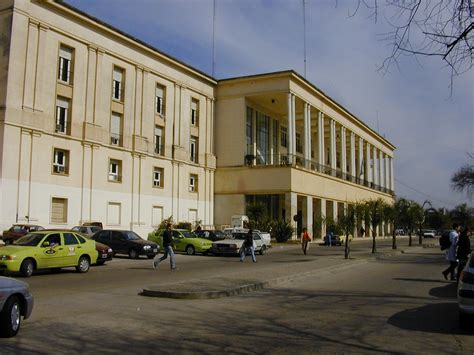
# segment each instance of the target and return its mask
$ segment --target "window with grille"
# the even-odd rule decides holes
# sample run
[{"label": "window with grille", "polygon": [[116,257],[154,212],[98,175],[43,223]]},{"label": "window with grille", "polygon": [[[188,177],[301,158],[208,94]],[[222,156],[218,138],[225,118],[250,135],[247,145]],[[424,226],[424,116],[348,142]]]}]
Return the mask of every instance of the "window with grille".
[{"label": "window with grille", "polygon": [[110,142],[112,145],[116,145],[121,146],[122,144],[122,137],[121,133],[122,127],[122,117],[120,114],[116,113],[113,112],[111,116],[110,133]]},{"label": "window with grille", "polygon": [[60,224],[67,223],[68,205],[68,199],[62,198],[57,198],[53,197],[52,199],[51,210],[51,223],[56,224]]}]

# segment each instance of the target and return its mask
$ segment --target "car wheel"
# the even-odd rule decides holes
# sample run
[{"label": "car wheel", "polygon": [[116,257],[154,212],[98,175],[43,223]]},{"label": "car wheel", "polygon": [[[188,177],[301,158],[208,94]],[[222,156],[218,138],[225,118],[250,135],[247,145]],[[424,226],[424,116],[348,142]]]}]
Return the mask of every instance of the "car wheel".
[{"label": "car wheel", "polygon": [[469,328],[471,319],[469,315],[460,311],[459,312],[459,324],[460,328],[464,330]]},{"label": "car wheel", "polygon": [[139,256],[138,252],[134,249],[130,249],[129,252],[129,258],[133,259],[137,259]]},{"label": "car wheel", "polygon": [[22,262],[20,269],[21,274],[25,277],[29,277],[33,274],[34,268],[34,264],[32,260],[31,259],[27,259]]},{"label": "car wheel", "polygon": [[16,296],[11,296],[6,302],[0,315],[0,326],[1,324],[0,333],[1,337],[11,337],[15,336],[18,332],[20,328],[21,322],[21,304],[19,298]]},{"label": "car wheel", "polygon": [[260,255],[264,255],[266,250],[266,246],[264,245],[263,244],[259,252]]},{"label": "car wheel", "polygon": [[186,248],[186,254],[189,255],[194,255],[195,253],[195,249],[192,245],[188,245]]},{"label": "car wheel", "polygon": [[77,272],[81,273],[85,273],[89,271],[90,266],[90,262],[88,257],[84,255],[79,258],[78,266],[76,266],[76,268]]}]

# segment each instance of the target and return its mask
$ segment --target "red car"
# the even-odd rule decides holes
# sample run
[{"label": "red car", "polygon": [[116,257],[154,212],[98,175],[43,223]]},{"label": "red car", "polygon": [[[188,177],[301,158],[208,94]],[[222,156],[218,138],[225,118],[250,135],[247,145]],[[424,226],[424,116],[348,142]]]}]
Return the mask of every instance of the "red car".
[{"label": "red car", "polygon": [[31,232],[36,231],[43,230],[44,228],[43,227],[38,225],[22,224],[13,224],[11,228],[3,232],[3,236],[2,238],[4,242],[6,245],[11,244],[16,240],[25,235]]}]

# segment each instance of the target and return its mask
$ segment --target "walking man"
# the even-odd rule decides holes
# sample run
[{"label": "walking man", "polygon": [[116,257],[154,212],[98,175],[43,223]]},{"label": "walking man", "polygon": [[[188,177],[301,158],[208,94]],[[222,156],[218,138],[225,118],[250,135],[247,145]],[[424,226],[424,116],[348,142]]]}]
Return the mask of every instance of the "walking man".
[{"label": "walking man", "polygon": [[252,262],[257,262],[255,255],[255,249],[253,237],[253,229],[250,228],[246,236],[242,249],[240,256],[240,262],[243,262],[245,258],[247,252],[250,251],[252,258]]},{"label": "walking man", "polygon": [[158,255],[154,257],[153,264],[153,268],[156,269],[161,261],[166,260],[170,255],[170,264],[171,270],[177,270],[176,266],[175,255],[173,249],[172,223],[168,223],[166,227],[166,229],[163,234],[163,239],[164,255],[160,258],[158,258]]},{"label": "walking man", "polygon": [[301,240],[302,248],[304,255],[306,255],[309,242],[311,241],[311,237],[308,232],[307,229],[308,228],[303,228],[303,230],[301,236]]},{"label": "walking man", "polygon": [[450,279],[455,281],[455,271],[457,264],[457,260],[456,256],[459,233],[458,235],[459,229],[460,229],[458,223],[453,223],[453,231],[451,231],[449,235],[450,245],[446,252],[446,259],[451,265],[445,270],[442,273],[445,279],[448,280],[448,274],[450,274]]}]

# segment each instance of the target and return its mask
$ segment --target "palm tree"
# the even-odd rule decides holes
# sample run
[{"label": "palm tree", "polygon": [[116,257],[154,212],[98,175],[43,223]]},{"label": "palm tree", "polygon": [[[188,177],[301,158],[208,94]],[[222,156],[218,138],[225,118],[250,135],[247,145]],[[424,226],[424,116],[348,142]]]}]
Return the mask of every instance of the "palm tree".
[{"label": "palm tree", "polygon": [[386,203],[382,198],[375,199],[369,200],[365,202],[366,210],[366,222],[369,222],[372,230],[372,236],[373,240],[372,247],[372,253],[376,253],[376,244],[377,228],[379,224],[383,221],[383,215],[384,207]]},{"label": "palm tree", "polygon": [[[361,201],[354,203],[354,209],[356,221],[356,226],[358,229],[357,233],[363,234],[361,233],[360,232],[359,225],[362,226],[362,221],[366,220],[366,209],[365,202]],[[361,235],[360,235],[361,237],[363,236]]]},{"label": "palm tree", "polygon": [[392,249],[397,249],[396,239],[396,235],[395,231],[401,222],[402,213],[405,208],[407,200],[403,199],[399,199],[392,204],[386,204],[383,210],[384,220],[392,225]]}]

